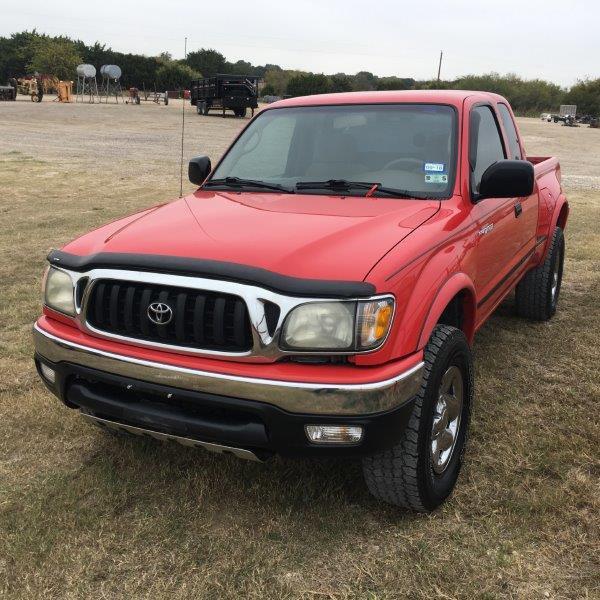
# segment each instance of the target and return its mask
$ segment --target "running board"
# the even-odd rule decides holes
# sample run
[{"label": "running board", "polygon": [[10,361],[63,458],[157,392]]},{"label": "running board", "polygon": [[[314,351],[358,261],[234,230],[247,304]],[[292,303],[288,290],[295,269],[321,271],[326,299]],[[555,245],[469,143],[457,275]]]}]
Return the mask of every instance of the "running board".
[{"label": "running board", "polygon": [[200,447],[212,452],[222,454],[231,454],[242,459],[258,462],[264,462],[253,452],[249,450],[212,443],[165,433],[146,429],[101,418],[84,412],[80,412],[81,416],[97,425],[116,431],[125,431],[134,435],[151,437],[163,441],[174,441],[182,445],[192,447]]}]

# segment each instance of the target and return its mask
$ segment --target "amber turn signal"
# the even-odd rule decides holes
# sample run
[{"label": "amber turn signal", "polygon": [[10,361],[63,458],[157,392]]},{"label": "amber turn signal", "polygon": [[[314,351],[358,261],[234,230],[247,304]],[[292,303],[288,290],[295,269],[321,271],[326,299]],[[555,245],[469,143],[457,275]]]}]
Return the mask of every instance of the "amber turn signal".
[{"label": "amber turn signal", "polygon": [[359,303],[357,323],[357,344],[359,349],[371,349],[378,346],[385,340],[390,328],[393,316],[393,299],[389,298],[381,299]]}]

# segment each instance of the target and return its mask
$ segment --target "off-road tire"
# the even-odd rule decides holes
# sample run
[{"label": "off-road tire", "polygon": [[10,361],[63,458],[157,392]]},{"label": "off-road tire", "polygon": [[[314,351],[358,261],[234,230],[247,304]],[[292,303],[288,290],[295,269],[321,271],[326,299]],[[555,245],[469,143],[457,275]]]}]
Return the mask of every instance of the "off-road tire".
[{"label": "off-road tire", "polygon": [[[434,330],[424,351],[424,375],[422,385],[416,398],[410,419],[397,444],[390,449],[363,459],[363,473],[370,492],[376,497],[390,504],[420,512],[432,511],[445,501],[454,488],[462,464],[473,394],[473,372],[471,352],[466,337],[459,329],[445,325],[438,325]],[[442,377],[450,366],[457,366],[461,372],[464,388],[464,395],[454,449],[445,470],[439,475],[434,471],[431,453],[432,426]]]},{"label": "off-road tire", "polygon": [[[527,272],[516,287],[516,311],[519,316],[538,321],[545,321],[549,319],[555,314],[558,302],[562,280],[565,246],[563,231],[560,227],[556,227],[553,234],[544,262],[539,266]],[[557,274],[558,280],[554,281],[554,274]]]}]

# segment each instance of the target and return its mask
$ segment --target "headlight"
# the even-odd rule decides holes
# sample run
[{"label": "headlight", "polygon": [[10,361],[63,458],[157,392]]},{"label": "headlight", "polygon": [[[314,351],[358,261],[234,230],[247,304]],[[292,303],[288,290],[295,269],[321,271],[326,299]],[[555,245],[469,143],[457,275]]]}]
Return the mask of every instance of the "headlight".
[{"label": "headlight", "polygon": [[317,302],[303,304],[292,310],[284,324],[282,334],[282,346],[289,350],[322,351],[357,351],[373,349],[383,342],[388,333],[392,320],[394,301],[390,297],[371,301],[347,302]]},{"label": "headlight", "polygon": [[355,302],[316,302],[302,305],[293,310],[287,318],[282,333],[283,342],[286,347],[298,349],[337,350],[349,350],[353,347]]},{"label": "headlight", "polygon": [[58,311],[72,316],[75,314],[74,293],[74,287],[70,276],[66,273],[51,267],[46,275],[44,301],[47,306]]}]

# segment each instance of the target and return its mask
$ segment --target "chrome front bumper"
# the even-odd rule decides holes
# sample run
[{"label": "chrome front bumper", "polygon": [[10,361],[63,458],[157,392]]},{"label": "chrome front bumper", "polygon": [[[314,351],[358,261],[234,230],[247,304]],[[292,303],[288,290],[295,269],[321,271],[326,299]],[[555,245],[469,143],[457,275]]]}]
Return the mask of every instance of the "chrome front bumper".
[{"label": "chrome front bumper", "polygon": [[418,393],[422,381],[423,362],[389,379],[365,384],[339,384],[305,383],[244,377],[191,369],[154,362],[95,349],[59,338],[43,330],[36,324],[34,328],[34,341],[36,354],[52,363],[65,362],[151,383],[166,385],[182,389],[268,403],[291,413],[334,415],[363,415],[383,412],[402,406]]}]

